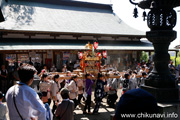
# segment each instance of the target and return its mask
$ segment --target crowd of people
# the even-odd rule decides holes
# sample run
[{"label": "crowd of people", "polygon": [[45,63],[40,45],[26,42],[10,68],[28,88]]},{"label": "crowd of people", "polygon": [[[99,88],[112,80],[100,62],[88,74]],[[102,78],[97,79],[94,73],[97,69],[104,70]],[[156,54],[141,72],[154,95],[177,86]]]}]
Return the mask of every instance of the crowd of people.
[{"label": "crowd of people", "polygon": [[[131,90],[137,89],[141,86],[145,84],[145,80],[150,72],[151,72],[153,67],[153,63],[147,63],[143,62],[138,64],[134,70],[129,69],[125,71],[121,72],[118,71],[111,66],[104,66],[103,69],[106,69],[106,73],[98,73],[96,77],[87,72],[84,76],[84,80],[76,75],[72,75],[71,71],[67,70],[65,65],[63,69],[65,74],[66,79],[61,79],[61,75],[57,74],[51,75],[47,69],[47,66],[44,65],[43,69],[39,73],[33,65],[27,64],[22,64],[14,71],[14,75],[15,81],[13,86],[9,88],[7,92],[6,91],[5,84],[8,73],[3,64],[2,69],[0,72],[1,79],[0,106],[1,110],[0,119],[6,120],[5,115],[7,112],[7,107],[1,102],[5,96],[7,102],[7,106],[9,111],[9,118],[13,120],[18,119],[25,120],[23,119],[32,120],[52,120],[53,117],[59,120],[74,120],[74,115],[73,111],[77,108],[78,105],[84,103],[83,114],[99,114],[99,109],[101,105],[103,99],[107,99],[107,103],[111,108],[115,108],[115,104],[118,98],[118,88],[120,88],[121,93],[119,94],[123,95]],[[94,98],[95,107],[91,110],[92,97],[92,93],[94,93]],[[173,66],[171,61],[169,67],[172,72]],[[38,84],[34,84],[34,81],[39,80]],[[52,110],[50,107],[51,103],[53,105]],[[52,70],[56,70],[53,66]],[[6,92],[6,96],[2,94]]]}]

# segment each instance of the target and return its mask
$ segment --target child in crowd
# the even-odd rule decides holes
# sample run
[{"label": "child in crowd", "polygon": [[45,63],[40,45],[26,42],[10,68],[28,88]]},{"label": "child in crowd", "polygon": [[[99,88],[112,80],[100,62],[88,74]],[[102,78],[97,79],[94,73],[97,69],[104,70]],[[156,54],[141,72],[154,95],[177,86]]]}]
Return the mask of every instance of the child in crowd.
[{"label": "child in crowd", "polygon": [[48,103],[44,103],[47,101],[43,101],[42,96],[43,98],[43,94],[40,92],[38,93],[36,94],[38,94],[40,99],[41,99],[45,106],[46,110],[46,120],[53,120],[53,115],[49,106]]},{"label": "child in crowd", "polygon": [[6,116],[7,110],[6,104],[5,106],[2,102],[4,98],[4,94],[0,91],[0,120],[6,120]]}]

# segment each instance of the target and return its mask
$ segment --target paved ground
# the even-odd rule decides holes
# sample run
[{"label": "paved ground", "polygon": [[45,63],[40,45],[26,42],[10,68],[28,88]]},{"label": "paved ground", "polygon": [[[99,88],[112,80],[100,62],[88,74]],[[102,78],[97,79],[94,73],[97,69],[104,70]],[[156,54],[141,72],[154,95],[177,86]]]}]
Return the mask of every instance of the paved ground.
[{"label": "paved ground", "polygon": [[[106,98],[104,98],[102,104],[102,105],[99,110],[99,113],[101,114],[93,115],[84,115],[82,109],[83,111],[84,106],[84,102],[82,102],[82,105],[78,106],[77,107],[75,111],[74,110],[75,115],[74,116],[75,120],[110,120],[110,114],[113,114],[115,111],[115,109],[111,108],[110,109],[106,103]],[[94,95],[92,92],[92,101],[93,101],[91,105],[92,105],[91,110],[92,113],[95,104],[94,103]],[[119,89],[118,91],[118,95],[119,97],[120,98],[121,91]],[[7,115],[7,120],[9,120],[8,113]],[[51,102],[51,106],[52,108],[52,104]],[[119,101],[119,99],[118,100],[116,101]]]},{"label": "paved ground", "polygon": [[[84,107],[84,102],[82,106],[81,104],[79,108],[79,105],[75,111],[75,120],[109,120],[110,118],[110,114],[113,114],[115,110],[116,109],[111,108],[110,109],[106,103],[106,99],[103,99],[102,105],[99,110],[99,112],[100,114],[95,115],[91,114],[93,115],[89,115],[85,114],[87,115],[82,114],[82,111]],[[92,113],[95,104],[93,103],[92,103],[91,111]]]},{"label": "paved ground", "polygon": [[[78,107],[77,108],[75,111],[75,120],[110,120],[110,114],[114,114],[115,110],[116,109],[110,108],[109,108],[106,102],[106,98],[104,98],[102,104],[102,105],[99,110],[99,113],[101,114],[95,115],[87,115],[81,114],[84,112],[82,111],[84,107],[84,103],[82,101],[82,105],[81,105]],[[94,99],[93,101],[94,97],[94,94],[92,94],[92,99],[93,103],[90,105],[92,105],[91,110],[92,113],[95,104],[94,103]],[[118,90],[118,95],[119,97],[117,98],[120,98],[121,90]],[[119,101],[119,100],[120,99],[116,100]],[[79,107],[79,111],[78,109]]]}]

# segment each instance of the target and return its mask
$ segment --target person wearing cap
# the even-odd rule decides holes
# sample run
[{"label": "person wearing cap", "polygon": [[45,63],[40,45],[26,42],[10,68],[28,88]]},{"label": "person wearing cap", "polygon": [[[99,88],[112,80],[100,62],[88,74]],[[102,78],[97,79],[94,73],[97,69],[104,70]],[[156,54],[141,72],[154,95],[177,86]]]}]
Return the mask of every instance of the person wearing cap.
[{"label": "person wearing cap", "polygon": [[6,120],[7,118],[6,117],[7,109],[6,105],[2,103],[2,102],[4,98],[4,94],[0,91],[0,120]]},{"label": "person wearing cap", "polygon": [[61,95],[63,100],[62,101],[58,106],[55,113],[57,119],[60,120],[74,120],[74,114],[73,116],[74,106],[74,102],[71,100],[69,100],[69,90],[66,88],[62,88],[60,92]]},{"label": "person wearing cap", "polygon": [[[157,114],[158,112],[158,108],[156,99],[149,93],[146,91],[142,89],[139,88],[137,89],[130,90],[123,94],[120,99],[118,103],[115,111],[115,115],[113,120],[125,120],[129,119],[133,120],[137,120],[141,119],[142,120],[147,119],[154,120],[159,118],[143,118],[142,113],[153,114]],[[137,116],[136,118],[133,118],[133,115],[132,118],[128,118],[124,116],[126,114],[133,114]]]},{"label": "person wearing cap", "polygon": [[6,99],[9,112],[9,114],[10,120],[33,120],[37,118],[39,119],[37,120],[46,120],[46,111],[44,106],[42,102],[37,94],[35,90],[34,90],[29,86],[32,84],[34,77],[35,72],[37,72],[34,66],[28,65],[29,64],[24,64],[19,68],[18,72],[20,80],[20,82],[16,85],[15,85],[10,88],[9,89],[6,94]]}]

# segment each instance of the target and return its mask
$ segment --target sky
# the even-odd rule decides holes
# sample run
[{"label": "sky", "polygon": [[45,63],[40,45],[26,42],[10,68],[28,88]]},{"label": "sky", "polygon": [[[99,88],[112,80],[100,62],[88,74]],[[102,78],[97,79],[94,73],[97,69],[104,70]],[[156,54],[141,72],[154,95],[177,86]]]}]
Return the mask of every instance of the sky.
[{"label": "sky", "polygon": [[[113,10],[116,15],[120,17],[120,19],[122,19],[125,23],[134,28],[145,32],[150,30],[147,26],[147,21],[143,21],[143,19],[142,14],[144,10],[143,10],[140,8],[138,8],[138,16],[139,16],[138,18],[134,18],[133,15],[133,11],[135,7],[135,6],[130,3],[129,0],[76,0],[79,1],[84,1],[97,3],[110,4],[110,3],[113,4]],[[171,44],[171,48],[175,47],[176,45],[180,45],[180,12],[177,12],[177,23],[175,28],[173,29],[177,31],[177,39],[172,42]],[[175,11],[180,10],[180,7],[174,9],[177,10]],[[148,10],[146,10],[146,13],[148,13]],[[139,1],[141,0],[137,0],[135,1]]]}]

